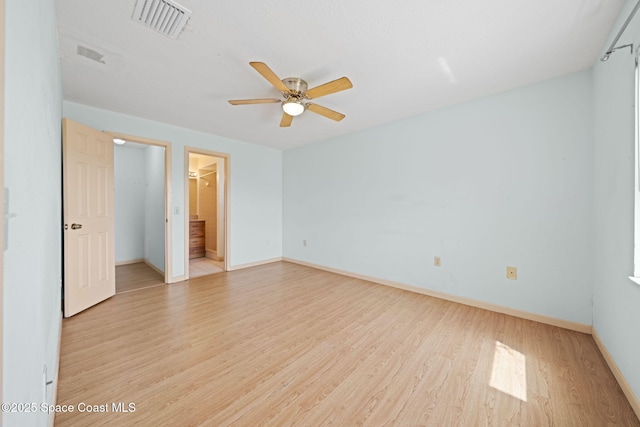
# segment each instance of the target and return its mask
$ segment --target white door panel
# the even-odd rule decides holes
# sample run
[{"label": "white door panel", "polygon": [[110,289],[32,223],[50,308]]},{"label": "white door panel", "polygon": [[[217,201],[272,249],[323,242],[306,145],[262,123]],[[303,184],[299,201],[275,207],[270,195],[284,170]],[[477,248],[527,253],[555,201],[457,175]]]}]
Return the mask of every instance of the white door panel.
[{"label": "white door panel", "polygon": [[63,169],[64,191],[64,257],[65,273],[64,296],[64,316],[69,317],[114,295],[115,287],[114,219],[113,210],[113,142],[110,136],[99,131],[64,118],[63,123]]}]

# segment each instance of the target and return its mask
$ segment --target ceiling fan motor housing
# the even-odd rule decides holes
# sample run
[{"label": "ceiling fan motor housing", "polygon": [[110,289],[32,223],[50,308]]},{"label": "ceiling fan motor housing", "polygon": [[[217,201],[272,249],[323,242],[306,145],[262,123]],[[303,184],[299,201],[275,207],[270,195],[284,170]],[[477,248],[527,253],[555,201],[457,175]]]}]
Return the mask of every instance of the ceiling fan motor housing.
[{"label": "ceiling fan motor housing", "polygon": [[307,91],[308,87],[307,82],[299,78],[289,77],[282,80],[282,81],[289,90],[291,94],[299,96],[303,94]]}]

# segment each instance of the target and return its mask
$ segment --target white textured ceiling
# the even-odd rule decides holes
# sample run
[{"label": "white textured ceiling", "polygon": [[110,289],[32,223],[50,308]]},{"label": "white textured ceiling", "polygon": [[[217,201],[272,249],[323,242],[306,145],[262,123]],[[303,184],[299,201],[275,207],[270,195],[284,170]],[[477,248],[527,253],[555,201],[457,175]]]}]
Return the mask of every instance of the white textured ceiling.
[{"label": "white textured ceiling", "polygon": [[[163,36],[130,19],[137,0],[56,0],[64,96],[66,100],[281,149],[285,149],[349,133],[591,67],[603,51],[606,38],[625,0],[406,0],[394,2],[383,0],[298,0],[226,1],[178,0],[194,13],[177,41]],[[312,87],[346,75],[353,83],[353,89],[319,98],[314,102],[347,115],[338,123],[308,111],[296,118],[290,128],[278,127],[282,114],[279,104],[230,106],[228,99],[279,97],[279,92],[249,65],[250,61],[264,61],[280,77],[302,77]],[[104,54],[104,65],[77,54],[78,44]]]}]

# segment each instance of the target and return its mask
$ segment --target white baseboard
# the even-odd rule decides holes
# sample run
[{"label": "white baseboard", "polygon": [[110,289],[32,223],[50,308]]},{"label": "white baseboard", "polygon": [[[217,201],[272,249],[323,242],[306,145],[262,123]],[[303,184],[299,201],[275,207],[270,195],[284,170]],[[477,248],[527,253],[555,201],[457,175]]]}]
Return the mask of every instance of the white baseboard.
[{"label": "white baseboard", "polygon": [[233,271],[252,267],[271,263],[276,262],[283,261],[283,257],[278,257],[276,258],[268,259],[249,263],[241,264],[233,266],[230,266],[228,271]]},{"label": "white baseboard", "polygon": [[183,281],[188,280],[187,276],[185,275],[181,275],[183,276],[178,276],[170,278],[168,282],[166,283],[170,284],[177,283]]},{"label": "white baseboard", "polygon": [[470,306],[513,316],[575,331],[590,334],[592,327],[588,325],[515,309],[457,296],[427,289],[360,274],[307,262],[289,258],[283,257],[283,261],[294,263],[351,277],[383,285],[405,290],[454,302]]},{"label": "white baseboard", "polygon": [[115,264],[116,266],[127,265],[132,264],[145,262],[145,259],[143,258],[138,258],[140,259],[135,259],[120,261],[116,261]]},{"label": "white baseboard", "polygon": [[[52,380],[52,396],[50,404],[55,406],[57,403],[57,391],[58,385],[59,371],[61,352],[62,328],[62,324],[63,314],[60,310],[59,323],[59,330],[57,351],[57,355],[55,360],[56,364],[53,371],[54,376]],[[55,419],[55,411],[52,411],[49,415],[49,427],[54,427]]]},{"label": "white baseboard", "polygon": [[640,401],[633,391],[615,362],[612,356],[609,352],[607,348],[601,340],[595,328],[592,328],[592,332],[591,334],[596,344],[617,381],[635,413],[640,419]]},{"label": "white baseboard", "polygon": [[225,259],[221,256],[218,256],[217,251],[215,250],[209,249],[205,249],[205,257],[206,257],[215,261],[221,262]]},{"label": "white baseboard", "polygon": [[164,277],[165,277],[165,272],[161,270],[151,263],[150,260],[146,259],[144,259],[143,262],[152,269]]}]

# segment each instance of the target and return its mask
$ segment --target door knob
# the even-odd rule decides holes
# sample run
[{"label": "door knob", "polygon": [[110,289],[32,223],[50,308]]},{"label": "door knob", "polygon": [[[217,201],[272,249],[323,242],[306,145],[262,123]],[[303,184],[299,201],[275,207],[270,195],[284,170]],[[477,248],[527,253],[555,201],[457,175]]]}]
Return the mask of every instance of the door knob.
[{"label": "door knob", "polygon": [[82,228],[82,224],[73,223],[71,226],[72,231],[73,230],[80,229]]}]

